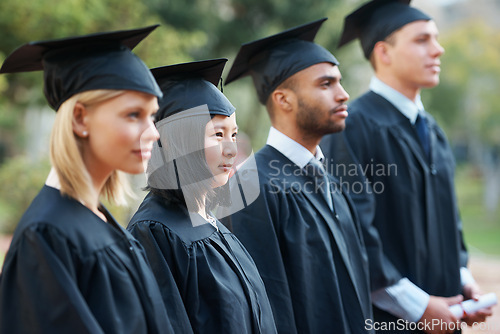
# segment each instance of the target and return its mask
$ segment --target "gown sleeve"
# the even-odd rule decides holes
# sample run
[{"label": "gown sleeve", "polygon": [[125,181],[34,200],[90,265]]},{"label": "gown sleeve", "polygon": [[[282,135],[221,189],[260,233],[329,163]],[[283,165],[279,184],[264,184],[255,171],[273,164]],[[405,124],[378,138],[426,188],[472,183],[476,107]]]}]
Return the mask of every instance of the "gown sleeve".
[{"label": "gown sleeve", "polygon": [[284,255],[281,253],[279,227],[274,225],[273,222],[285,222],[290,221],[287,201],[277,186],[270,183],[261,182],[260,196],[246,209],[232,215],[232,225],[234,232],[253,258],[265,284],[269,299],[274,301],[271,304],[277,327],[288,333],[294,333],[297,326],[289,321],[294,318],[294,314],[291,296],[285,266],[283,262]]},{"label": "gown sleeve", "polygon": [[357,131],[346,131],[326,137],[321,146],[329,157],[327,169],[339,179],[341,184],[347,189],[347,193],[354,204],[361,228],[366,249],[369,259],[369,267],[371,291],[375,291],[395,284],[404,277],[384,253],[381,239],[378,230],[373,224],[375,216],[376,199],[368,176],[361,166],[368,166],[371,161],[364,161],[364,157],[369,157],[372,152],[369,151],[370,143],[376,135],[372,133],[371,127],[366,125],[363,119],[356,114],[349,117],[349,127]]},{"label": "gown sleeve", "polygon": [[[162,300],[156,296],[157,287],[144,280],[149,271],[136,248],[140,249],[140,245],[131,246],[125,238],[121,237],[101,248],[95,248],[87,240],[83,243],[88,249],[77,248],[74,243],[53,226],[40,223],[26,228],[16,237],[6,257],[0,283],[0,333],[49,333],[54,334],[71,332],[72,334],[95,333],[120,334],[131,333],[173,333]],[[90,234],[84,238],[93,238]],[[152,282],[156,283],[151,275]]]},{"label": "gown sleeve", "polygon": [[70,327],[72,334],[87,333],[105,333],[89,309],[77,285],[77,279],[78,271],[74,264],[77,260],[70,247],[56,231],[46,228],[40,229],[27,229],[7,255],[0,280],[0,333],[67,333]]},{"label": "gown sleeve", "polygon": [[177,252],[178,247],[184,248],[178,239],[177,242],[162,224],[154,221],[141,221],[132,224],[126,229],[141,243],[147,255],[150,264],[159,286],[162,297],[175,333],[193,333],[187,313],[184,304],[183,299],[176,284],[183,284],[182,279],[183,275],[179,272],[181,264],[189,262],[184,252]]}]

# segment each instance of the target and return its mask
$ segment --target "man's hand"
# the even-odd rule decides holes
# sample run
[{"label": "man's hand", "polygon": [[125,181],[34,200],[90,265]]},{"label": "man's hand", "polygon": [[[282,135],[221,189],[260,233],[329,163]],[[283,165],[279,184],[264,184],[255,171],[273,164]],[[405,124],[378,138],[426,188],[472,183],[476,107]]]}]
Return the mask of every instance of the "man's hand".
[{"label": "man's hand", "polygon": [[[453,314],[449,310],[449,306],[460,303],[463,299],[463,295],[458,295],[453,297],[444,297],[430,296],[429,302],[425,311],[420,321],[423,325],[424,331],[429,334],[442,334],[453,333],[457,329],[459,329],[459,319],[455,318]],[[431,327],[430,331],[427,324],[432,324],[436,325]],[[439,324],[435,323],[434,319],[439,319]]]},{"label": "man's hand", "polygon": [[[478,311],[472,314],[465,315],[462,319],[467,325],[471,326],[475,323],[484,322],[488,316],[492,316],[492,307],[488,307],[490,308],[485,308]],[[476,283],[468,283],[463,288],[463,293],[466,300],[473,299],[477,301],[480,297],[482,293],[479,287]]]}]

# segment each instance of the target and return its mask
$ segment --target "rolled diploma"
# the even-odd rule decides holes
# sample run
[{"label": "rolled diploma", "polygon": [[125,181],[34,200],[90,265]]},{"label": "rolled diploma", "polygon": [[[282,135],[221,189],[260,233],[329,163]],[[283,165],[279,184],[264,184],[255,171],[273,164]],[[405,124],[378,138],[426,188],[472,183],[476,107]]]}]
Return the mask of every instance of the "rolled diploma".
[{"label": "rolled diploma", "polygon": [[450,306],[450,310],[457,319],[461,319],[463,317],[467,314],[473,314],[481,309],[489,307],[497,304],[497,297],[495,293],[488,293],[480,297],[478,301],[472,300],[472,299],[464,301],[464,302]]}]

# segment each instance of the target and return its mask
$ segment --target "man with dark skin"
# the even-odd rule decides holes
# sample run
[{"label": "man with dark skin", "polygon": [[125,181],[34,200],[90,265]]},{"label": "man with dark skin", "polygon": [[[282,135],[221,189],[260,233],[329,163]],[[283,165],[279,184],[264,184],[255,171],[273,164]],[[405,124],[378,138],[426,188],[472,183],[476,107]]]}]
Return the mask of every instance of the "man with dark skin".
[{"label": "man with dark skin", "polygon": [[267,143],[255,156],[259,177],[260,195],[254,202],[231,217],[234,232],[253,257],[266,287],[279,333],[366,333],[365,321],[372,318],[366,257],[361,231],[351,203],[342,193],[335,179],[326,174],[322,166],[323,155],[318,145],[323,135],[344,130],[347,113],[346,101],[350,98],[340,83],[341,77],[337,60],[330,52],[312,41],[324,19],[243,45],[235,60],[226,82],[230,82],[248,74],[252,76],[261,103],[265,105],[272,123]]}]

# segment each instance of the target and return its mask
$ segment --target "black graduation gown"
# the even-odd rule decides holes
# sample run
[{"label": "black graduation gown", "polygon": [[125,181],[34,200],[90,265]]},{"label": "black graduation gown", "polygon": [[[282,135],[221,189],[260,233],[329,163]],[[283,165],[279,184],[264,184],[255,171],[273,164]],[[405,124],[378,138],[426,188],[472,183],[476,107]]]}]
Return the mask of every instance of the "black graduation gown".
[{"label": "black graduation gown", "polygon": [[[431,158],[427,159],[421,146],[415,129],[407,118],[383,97],[370,91],[350,104],[346,130],[341,134],[325,136],[321,144],[329,165],[328,170],[339,178],[347,187],[354,202],[364,229],[364,238],[369,256],[372,291],[395,284],[401,277],[406,277],[429,294],[448,297],[461,293],[460,267],[467,265],[467,253],[464,245],[454,186],[454,159],[445,135],[431,116],[427,115],[430,134]],[[375,321],[396,321],[395,317],[375,307]],[[365,175],[370,184],[367,188]]]},{"label": "black graduation gown", "polygon": [[119,226],[107,212],[108,223],[104,222],[86,207],[75,200],[61,195],[59,190],[45,185],[25,213],[15,231],[10,248],[6,256],[0,280],[0,333],[73,333],[138,333],[173,333],[158,287],[141,246],[127,231]]},{"label": "black graduation gown", "polygon": [[254,259],[266,286],[279,333],[344,333],[365,333],[365,319],[372,319],[368,277],[367,260],[359,227],[350,203],[341,193],[337,183],[331,178],[336,216],[332,214],[325,199],[315,188],[315,182],[296,165],[271,146],[265,146],[255,156],[259,176],[260,188],[259,197],[245,209],[232,215],[232,223],[233,231],[246,247]]},{"label": "black graduation gown", "polygon": [[263,282],[251,257],[235,236],[223,225],[217,222],[218,230],[200,217],[194,228],[186,207],[167,202],[160,197],[149,193],[131,220],[128,229],[143,245],[159,284],[163,297],[168,308],[173,296],[164,282],[173,276],[179,292],[195,333],[276,333],[272,312]]}]

